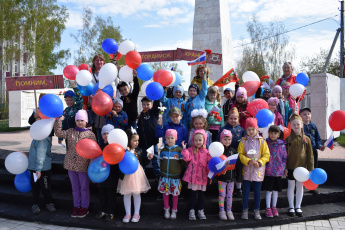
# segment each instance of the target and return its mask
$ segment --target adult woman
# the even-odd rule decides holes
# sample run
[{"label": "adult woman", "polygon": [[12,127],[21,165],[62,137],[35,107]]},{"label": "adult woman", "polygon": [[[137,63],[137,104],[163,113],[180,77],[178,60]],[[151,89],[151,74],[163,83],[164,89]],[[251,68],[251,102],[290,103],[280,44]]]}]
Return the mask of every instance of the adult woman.
[{"label": "adult woman", "polygon": [[210,79],[209,79],[208,75],[210,74],[210,71],[208,67],[207,66],[199,65],[196,70],[196,75],[193,79],[191,83],[191,84],[196,83],[199,87],[200,89],[202,86],[202,81],[205,74],[206,72],[206,78],[207,84],[208,86],[212,86],[214,82]]},{"label": "adult woman", "polygon": [[292,74],[294,69],[291,63],[292,62],[285,62],[282,68],[283,72],[284,73],[282,77],[278,79],[275,85],[279,85],[282,86],[282,83],[286,81],[290,83],[290,85],[297,83],[296,76]]}]

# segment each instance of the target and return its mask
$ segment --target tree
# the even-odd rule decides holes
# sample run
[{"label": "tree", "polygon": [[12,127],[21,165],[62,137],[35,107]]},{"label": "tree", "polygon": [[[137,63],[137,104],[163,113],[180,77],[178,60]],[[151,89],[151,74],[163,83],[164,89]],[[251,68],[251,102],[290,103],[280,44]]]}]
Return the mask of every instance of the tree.
[{"label": "tree", "polygon": [[237,72],[240,77],[245,71],[255,71],[259,76],[268,75],[275,81],[280,77],[282,64],[286,61],[290,61],[294,59],[294,55],[293,49],[288,50],[289,38],[285,33],[286,32],[284,24],[282,22],[276,21],[272,22],[267,25],[261,23],[257,17],[253,16],[251,21],[247,23],[247,30],[250,36],[250,44],[242,40],[242,56],[237,63]]},{"label": "tree", "polygon": [[[324,49],[320,49],[320,52],[310,57],[307,57],[303,58],[299,65],[300,67],[301,72],[304,72],[308,74],[309,77],[312,74],[318,73],[322,73],[329,51]],[[332,74],[336,76],[340,76],[340,64],[339,57],[340,55],[338,51],[337,55],[331,55],[334,57],[330,59],[326,72]]]},{"label": "tree", "polygon": [[180,69],[179,68],[178,63],[174,62],[154,62],[150,64],[156,73],[156,71],[162,69],[167,70],[171,70],[173,67],[173,71],[179,72],[182,77],[183,71]]}]

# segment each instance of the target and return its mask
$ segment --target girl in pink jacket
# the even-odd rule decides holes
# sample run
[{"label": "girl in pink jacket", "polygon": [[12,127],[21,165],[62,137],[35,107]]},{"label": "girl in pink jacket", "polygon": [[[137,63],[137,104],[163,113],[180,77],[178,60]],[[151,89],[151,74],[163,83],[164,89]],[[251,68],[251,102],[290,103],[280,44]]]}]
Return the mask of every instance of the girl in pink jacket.
[{"label": "girl in pink jacket", "polygon": [[191,189],[190,201],[190,205],[189,220],[196,220],[195,211],[194,209],[195,205],[195,197],[198,192],[198,204],[197,202],[198,213],[197,215],[199,219],[206,219],[204,212],[204,191],[206,191],[207,181],[207,176],[209,171],[208,167],[208,163],[211,158],[211,156],[206,148],[206,144],[207,136],[204,130],[200,129],[195,131],[192,136],[193,146],[187,149],[186,148],[186,143],[182,142],[183,149],[182,151],[183,161],[190,162],[185,172],[183,179],[184,181],[188,182],[188,189]]}]

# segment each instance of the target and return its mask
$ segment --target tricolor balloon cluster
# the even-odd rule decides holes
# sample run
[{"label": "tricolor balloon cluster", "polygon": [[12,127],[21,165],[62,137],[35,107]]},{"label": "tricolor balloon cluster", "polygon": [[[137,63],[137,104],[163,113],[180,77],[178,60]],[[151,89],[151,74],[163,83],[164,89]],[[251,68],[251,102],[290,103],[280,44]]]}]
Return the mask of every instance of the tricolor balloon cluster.
[{"label": "tricolor balloon cluster", "polygon": [[309,80],[309,78],[307,74],[302,72],[302,73],[297,74],[296,79],[297,83],[294,84],[290,86],[289,91],[290,95],[296,98],[300,96],[304,93],[305,89],[305,88],[308,84]]},{"label": "tricolor balloon cluster", "polygon": [[327,179],[327,174],[324,170],[320,168],[316,168],[310,172],[305,168],[303,167],[298,167],[293,171],[293,175],[296,180],[303,183],[305,187],[309,190],[315,190],[318,186],[319,185],[325,183]]},{"label": "tricolor balloon cluster", "polygon": [[210,144],[209,148],[209,152],[212,157],[208,164],[209,170],[215,174],[223,174],[225,171],[230,170],[231,170],[229,165],[218,170],[217,171],[216,165],[228,158],[224,155],[223,156],[224,150],[224,145],[219,142],[214,142]]},{"label": "tricolor balloon cluster", "polygon": [[27,170],[28,166],[28,159],[27,155],[21,152],[11,152],[5,159],[5,167],[9,173],[16,175],[14,179],[14,184],[17,190],[21,192],[27,192],[31,191],[30,172]]},{"label": "tricolor balloon cluster", "polygon": [[115,129],[110,131],[108,135],[108,141],[109,143],[102,151],[98,144],[94,140],[88,139],[83,139],[79,141],[76,146],[76,151],[81,157],[89,159],[93,159],[88,168],[88,175],[91,181],[96,183],[100,183],[106,180],[110,173],[110,165],[119,164],[119,167],[122,172],[127,175],[135,173],[138,168],[139,164],[138,160],[133,153],[124,150],[127,146],[128,142],[128,138],[126,134],[123,130],[119,129]]}]

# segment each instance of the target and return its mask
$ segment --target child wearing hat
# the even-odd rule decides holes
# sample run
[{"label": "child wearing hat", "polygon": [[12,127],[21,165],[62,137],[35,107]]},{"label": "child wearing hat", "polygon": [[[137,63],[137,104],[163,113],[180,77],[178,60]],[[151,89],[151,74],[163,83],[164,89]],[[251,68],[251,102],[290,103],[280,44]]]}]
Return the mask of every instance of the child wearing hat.
[{"label": "child wearing hat", "polygon": [[86,139],[90,139],[96,142],[96,138],[93,132],[87,127],[88,119],[88,115],[86,110],[80,110],[75,114],[75,119],[76,127],[66,130],[62,130],[62,121],[66,118],[63,116],[55,121],[54,128],[55,134],[56,136],[67,140],[67,152],[65,156],[64,163],[64,168],[68,170],[68,174],[72,185],[72,191],[74,207],[72,211],[71,217],[83,218],[89,213],[88,209],[90,202],[89,177],[87,173],[88,167],[90,163],[90,159],[83,158],[78,154],[76,150],[76,146],[79,140]]},{"label": "child wearing hat", "polygon": [[128,117],[126,112],[122,110],[123,106],[123,103],[121,99],[117,98],[113,100],[113,108],[111,112],[106,116],[106,123],[114,126],[114,128],[118,128],[124,130],[127,128],[128,122]]},{"label": "child wearing hat", "polygon": [[163,116],[163,124],[165,125],[169,123],[167,122],[171,122],[171,120],[169,116],[169,113],[170,109],[176,107],[182,110],[182,108],[185,104],[186,103],[183,99],[184,90],[182,86],[175,86],[173,89],[173,98],[167,98],[167,92],[169,88],[167,87],[165,88],[164,93],[161,99],[160,100],[163,106],[167,108],[164,113]]},{"label": "child wearing hat", "polygon": [[272,90],[272,97],[276,97],[279,99],[279,103],[277,107],[277,110],[281,115],[283,119],[284,126],[287,127],[289,120],[289,118],[293,111],[292,110],[287,102],[282,95],[282,87],[279,85],[275,85]]},{"label": "child wearing hat", "polygon": [[274,117],[274,125],[280,126],[278,125],[280,125],[284,126],[283,119],[281,115],[277,110],[277,108],[279,104],[279,99],[276,97],[270,97],[267,102],[269,107],[269,110],[273,113]]},{"label": "child wearing hat", "polygon": [[250,116],[249,113],[245,112],[247,111],[247,105],[249,104],[247,100],[247,92],[245,88],[241,87],[239,87],[236,93],[236,99],[234,103],[232,104],[231,108],[232,108],[236,107],[239,113],[239,122],[240,126],[244,128],[246,127],[245,122],[246,124],[246,118]]}]

